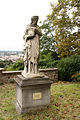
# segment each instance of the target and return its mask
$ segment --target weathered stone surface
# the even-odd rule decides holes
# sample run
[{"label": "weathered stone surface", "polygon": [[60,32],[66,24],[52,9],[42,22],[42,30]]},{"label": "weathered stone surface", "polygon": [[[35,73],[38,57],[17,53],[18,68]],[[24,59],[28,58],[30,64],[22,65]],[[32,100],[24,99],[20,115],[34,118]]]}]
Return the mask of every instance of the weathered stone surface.
[{"label": "weathered stone surface", "polygon": [[18,113],[20,114],[31,111],[32,110],[37,109],[50,104],[50,87],[52,82],[51,79],[50,81],[48,77],[44,77],[30,78],[25,78],[21,75],[18,75],[16,79],[15,77],[16,85],[16,99],[15,106]]},{"label": "weathered stone surface", "polygon": [[44,74],[45,75],[49,77],[49,79],[53,81],[54,82],[58,81],[58,68],[48,68],[46,69],[39,69],[39,72]]},{"label": "weathered stone surface", "polygon": [[38,64],[39,57],[40,51],[40,44],[39,39],[41,35],[41,31],[38,25],[37,24],[39,17],[37,16],[32,16],[31,19],[31,23],[28,25],[27,26],[23,37],[24,41],[24,72],[23,70],[22,74],[25,78],[27,73],[33,74],[37,74],[38,72],[38,66],[37,68]]},{"label": "weathered stone surface", "polygon": [[0,84],[1,86],[4,82],[2,78],[3,74],[2,76],[2,70],[3,72],[4,68],[0,68]]}]

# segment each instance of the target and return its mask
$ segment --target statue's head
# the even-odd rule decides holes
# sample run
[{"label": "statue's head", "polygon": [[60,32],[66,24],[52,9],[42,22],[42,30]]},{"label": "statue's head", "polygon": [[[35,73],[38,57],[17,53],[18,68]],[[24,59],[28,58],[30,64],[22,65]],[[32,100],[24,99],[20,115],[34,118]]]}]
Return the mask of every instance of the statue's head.
[{"label": "statue's head", "polygon": [[36,26],[39,18],[38,16],[32,16],[31,19],[31,25]]}]

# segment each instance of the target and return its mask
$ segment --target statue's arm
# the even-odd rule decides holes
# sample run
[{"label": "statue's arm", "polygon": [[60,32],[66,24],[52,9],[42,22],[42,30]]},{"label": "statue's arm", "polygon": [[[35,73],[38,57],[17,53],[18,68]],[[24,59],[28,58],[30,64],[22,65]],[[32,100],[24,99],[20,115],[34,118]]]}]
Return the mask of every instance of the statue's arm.
[{"label": "statue's arm", "polygon": [[31,27],[29,26],[31,25],[27,25],[26,30],[25,28],[23,39],[27,41],[27,40],[31,38],[30,34],[28,32]]},{"label": "statue's arm", "polygon": [[27,38],[28,33],[28,29],[26,28],[24,32],[23,38],[25,41],[26,36]]},{"label": "statue's arm", "polygon": [[38,25],[35,30],[36,34],[38,34],[40,37],[42,34],[41,30]]}]

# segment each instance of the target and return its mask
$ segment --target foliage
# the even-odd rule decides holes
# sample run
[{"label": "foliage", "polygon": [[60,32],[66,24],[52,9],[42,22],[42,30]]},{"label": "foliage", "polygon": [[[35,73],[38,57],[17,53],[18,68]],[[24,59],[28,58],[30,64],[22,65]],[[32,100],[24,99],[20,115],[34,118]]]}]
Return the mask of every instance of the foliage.
[{"label": "foliage", "polygon": [[71,76],[77,72],[80,71],[80,55],[73,55],[75,56],[67,57],[68,58],[63,58],[58,62],[57,66],[59,69],[59,79],[62,80],[68,81],[72,81]]},{"label": "foliage", "polygon": [[[57,62],[58,64],[58,59],[59,59],[57,54],[55,53],[57,52],[53,52],[48,50],[43,50],[40,54],[39,64],[39,68],[51,68],[56,67]],[[55,62],[55,60],[56,60],[56,61]]]},{"label": "foliage", "polygon": [[54,40],[56,41],[56,45],[57,49],[56,50],[59,55],[59,57],[74,55],[74,54],[78,53],[78,51],[80,48],[80,0],[58,0],[58,3],[54,4],[51,4],[51,14],[48,15],[48,23],[49,21],[52,25],[54,34]]},{"label": "foliage", "polygon": [[56,47],[53,35],[53,29],[55,28],[51,27],[51,25],[50,21],[47,20],[47,19],[42,22],[40,27],[42,31],[42,35],[40,39],[40,49],[41,51],[45,50],[50,51],[55,51]]},{"label": "foliage", "polygon": [[5,61],[0,60],[0,68],[5,68],[12,64],[12,61],[10,60],[3,60]]},{"label": "foliage", "polygon": [[45,108],[33,111],[32,112],[21,115],[17,114],[14,104],[13,104],[16,98],[16,88],[15,84],[5,84],[2,86],[0,86],[0,120],[79,120],[80,118],[80,85],[79,81],[78,83],[71,83],[57,82],[59,83],[54,83],[51,87],[51,95],[50,99],[51,98],[50,102],[51,102],[50,106]]},{"label": "foliage", "polygon": [[76,73],[71,76],[71,77],[73,81],[80,81],[80,71]]},{"label": "foliage", "polygon": [[24,68],[24,64],[23,60],[19,60],[19,58],[15,63],[8,67],[7,70],[11,71],[16,70],[23,70]]}]

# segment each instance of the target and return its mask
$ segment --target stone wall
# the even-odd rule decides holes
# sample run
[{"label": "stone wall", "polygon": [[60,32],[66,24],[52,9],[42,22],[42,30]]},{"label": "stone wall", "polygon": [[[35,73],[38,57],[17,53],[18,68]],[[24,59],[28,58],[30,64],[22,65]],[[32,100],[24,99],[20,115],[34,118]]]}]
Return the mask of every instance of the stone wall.
[{"label": "stone wall", "polygon": [[[6,71],[2,68],[0,68],[0,84],[10,82],[14,82],[14,78],[18,75],[21,74],[22,71]],[[58,81],[58,68],[51,68],[49,69],[39,69],[39,72],[47,76],[54,82]]]},{"label": "stone wall", "polygon": [[3,76],[2,72],[4,71],[4,68],[0,68],[0,84],[4,83],[3,82]]},{"label": "stone wall", "polygon": [[0,76],[1,79],[3,83],[12,82],[14,82],[14,78],[18,75],[21,74],[22,71],[2,71],[2,76]]},{"label": "stone wall", "polygon": [[58,81],[58,68],[49,68],[47,69],[39,69],[39,72],[42,73],[47,76],[53,81],[55,82]]}]

